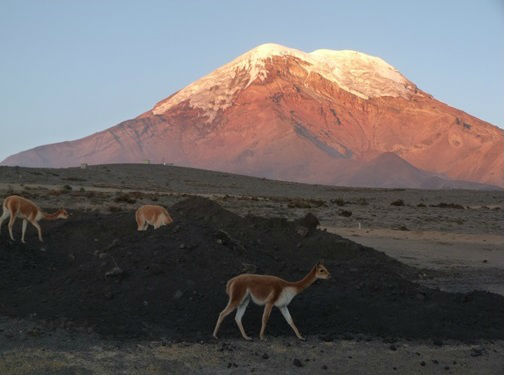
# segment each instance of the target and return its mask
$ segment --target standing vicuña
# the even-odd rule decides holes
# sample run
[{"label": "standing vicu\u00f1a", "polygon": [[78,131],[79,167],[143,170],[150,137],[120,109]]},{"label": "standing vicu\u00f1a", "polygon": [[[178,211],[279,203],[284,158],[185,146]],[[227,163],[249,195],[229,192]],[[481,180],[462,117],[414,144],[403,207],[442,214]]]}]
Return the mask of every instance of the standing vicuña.
[{"label": "standing vicu\u00f1a", "polygon": [[229,301],[224,310],[220,313],[213,333],[213,337],[217,338],[217,333],[224,318],[236,308],[237,309],[235,320],[244,339],[251,340],[251,338],[246,334],[241,321],[251,297],[253,302],[259,305],[265,305],[262,320],[262,325],[259,338],[264,339],[264,332],[273,306],[278,307],[284,317],[299,339],[304,339],[300,334],[292,319],[287,306],[295,296],[314,283],[318,279],[326,279],[330,278],[330,274],[323,264],[318,263],[311,270],[302,280],[295,282],[289,282],[277,277],[268,275],[244,274],[234,277],[227,282],[226,291],[229,297]]},{"label": "standing vicu\u00f1a", "polygon": [[41,242],[43,242],[41,228],[38,222],[42,219],[52,220],[59,219],[68,219],[68,214],[65,209],[60,209],[54,213],[50,214],[43,212],[36,204],[29,200],[20,196],[14,195],[7,197],[3,202],[3,213],[0,219],[0,232],[3,221],[10,216],[8,227],[10,237],[13,241],[14,239],[12,232],[12,228],[16,218],[18,217],[23,219],[22,228],[22,235],[21,239],[22,243],[26,243],[24,239],[28,221],[38,230],[38,237]]},{"label": "standing vicu\u00f1a", "polygon": [[135,216],[138,227],[138,231],[145,231],[150,223],[157,230],[160,226],[172,224],[173,220],[166,209],[160,206],[156,205],[144,205],[137,209]]}]

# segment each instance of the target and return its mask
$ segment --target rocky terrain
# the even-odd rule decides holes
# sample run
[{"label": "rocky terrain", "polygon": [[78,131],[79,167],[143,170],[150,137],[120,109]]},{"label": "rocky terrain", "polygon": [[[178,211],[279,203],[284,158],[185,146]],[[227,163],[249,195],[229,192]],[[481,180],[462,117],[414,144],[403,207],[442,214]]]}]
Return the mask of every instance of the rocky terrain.
[{"label": "rocky terrain", "polygon": [[[0,370],[13,372],[72,373],[124,372],[243,373],[480,373],[502,373],[503,365],[503,192],[358,189],[288,183],[206,171],[154,165],[110,165],[75,169],[50,169],[0,168],[0,197],[15,193],[32,198],[47,210],[65,206],[72,214],[67,221],[43,222],[45,243],[38,243],[34,229],[29,227],[26,246],[8,239],[5,226],[0,237],[0,267],[3,277],[0,286],[0,347],[2,351]],[[280,314],[274,310],[267,329],[268,342],[243,343],[231,315],[223,324],[218,341],[211,338],[212,327],[227,300],[224,288],[227,279],[242,272],[271,273],[289,280],[299,279],[321,258],[334,277],[317,283],[295,299],[289,309],[308,343],[298,343]],[[166,206],[176,222],[169,227],[137,233],[133,213],[141,203],[157,203]],[[251,304],[243,320],[249,334],[257,337],[262,309]],[[475,279],[467,284],[457,275],[464,271]],[[316,228],[308,213],[315,215],[322,224]],[[20,221],[14,231],[19,239]]]},{"label": "rocky terrain", "polygon": [[440,102],[419,88],[382,59],[354,51],[319,50],[309,53],[273,44],[266,44],[249,51],[156,104],[152,109],[134,119],[128,120],[108,129],[78,140],[42,146],[8,157],[1,164],[40,167],[67,167],[88,164],[155,162],[210,169],[276,179],[313,183],[354,186],[421,188],[483,188],[490,185],[503,187],[503,130]]}]

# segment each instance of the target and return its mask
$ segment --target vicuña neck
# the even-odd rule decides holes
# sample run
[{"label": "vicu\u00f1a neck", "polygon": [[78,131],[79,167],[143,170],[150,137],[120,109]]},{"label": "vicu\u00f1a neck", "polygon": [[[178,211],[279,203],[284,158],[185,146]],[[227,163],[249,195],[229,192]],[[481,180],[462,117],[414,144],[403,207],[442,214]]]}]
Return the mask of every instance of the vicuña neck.
[{"label": "vicu\u00f1a neck", "polygon": [[53,220],[57,219],[57,218],[60,213],[61,212],[57,211],[53,213],[44,213],[44,219],[49,220]]},{"label": "vicu\u00f1a neck", "polygon": [[316,269],[314,266],[309,273],[302,279],[298,281],[293,283],[293,286],[297,288],[298,293],[302,292],[304,290],[310,286],[315,282],[316,278]]}]

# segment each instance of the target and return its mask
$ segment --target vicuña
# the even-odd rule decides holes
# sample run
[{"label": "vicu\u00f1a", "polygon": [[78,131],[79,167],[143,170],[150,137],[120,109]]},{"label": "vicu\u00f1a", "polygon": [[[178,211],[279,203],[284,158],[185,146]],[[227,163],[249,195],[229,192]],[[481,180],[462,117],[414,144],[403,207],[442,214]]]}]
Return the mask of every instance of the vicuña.
[{"label": "vicu\u00f1a", "polygon": [[162,226],[171,224],[173,220],[170,215],[166,209],[160,206],[156,205],[144,205],[137,209],[135,216],[138,227],[138,231],[145,231],[149,224],[153,226],[155,230]]},{"label": "vicu\u00f1a", "polygon": [[38,222],[42,219],[50,220],[61,219],[68,219],[68,212],[64,209],[60,209],[51,214],[43,212],[37,205],[28,199],[16,195],[12,195],[4,199],[3,204],[3,212],[0,218],[0,233],[1,231],[1,227],[4,220],[10,217],[8,227],[10,238],[14,241],[12,230],[16,218],[23,218],[21,243],[25,243],[25,234],[28,221],[38,230],[38,237],[41,242],[43,242],[41,228]]},{"label": "vicu\u00f1a", "polygon": [[330,278],[330,274],[323,264],[317,263],[304,278],[296,282],[289,282],[275,276],[268,275],[246,274],[239,275],[229,280],[226,286],[226,292],[229,297],[229,301],[224,310],[220,313],[212,336],[216,338],[220,326],[224,318],[237,308],[235,320],[244,339],[251,340],[251,337],[247,336],[242,324],[242,318],[251,298],[253,302],[259,305],[265,305],[260,333],[260,339],[264,339],[265,328],[273,306],[278,307],[282,314],[299,339],[304,340],[294,323],[287,307],[293,298],[311,285],[318,279],[326,279]]}]

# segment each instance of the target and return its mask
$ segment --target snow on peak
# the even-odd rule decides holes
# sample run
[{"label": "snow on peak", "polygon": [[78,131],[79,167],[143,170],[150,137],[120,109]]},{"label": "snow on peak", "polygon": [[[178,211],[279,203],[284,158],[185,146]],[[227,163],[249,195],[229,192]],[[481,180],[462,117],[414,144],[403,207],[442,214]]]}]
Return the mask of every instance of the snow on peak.
[{"label": "snow on peak", "polygon": [[181,90],[174,95],[158,103],[151,111],[155,114],[162,114],[175,105],[187,100],[191,106],[204,110],[210,123],[216,116],[218,111],[230,107],[236,94],[257,80],[263,81],[267,76],[266,62],[275,56],[289,56],[297,58],[305,62],[302,68],[309,73],[317,73],[335,83],[344,90],[364,99],[385,96],[401,97],[408,98],[416,87],[393,67],[380,58],[350,50],[334,51],[336,50],[320,49],[309,53],[272,43],[266,43],[252,49]]},{"label": "snow on peak", "polygon": [[310,53],[311,57],[315,58],[327,71],[326,71],[341,88],[365,99],[384,96],[403,97],[408,98],[413,90],[415,89],[415,85],[408,80],[395,68],[380,58],[355,51],[349,50],[345,50],[337,51],[325,49],[319,49]]}]

